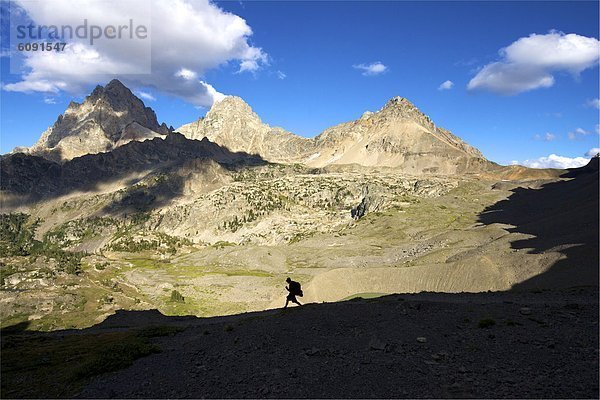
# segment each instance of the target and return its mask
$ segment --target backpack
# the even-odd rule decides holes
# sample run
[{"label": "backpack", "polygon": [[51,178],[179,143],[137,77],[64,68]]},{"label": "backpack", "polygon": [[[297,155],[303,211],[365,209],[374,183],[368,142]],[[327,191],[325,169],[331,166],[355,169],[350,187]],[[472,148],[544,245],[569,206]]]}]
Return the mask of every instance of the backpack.
[{"label": "backpack", "polygon": [[300,283],[293,281],[291,282],[290,283],[290,292],[294,295],[301,297],[303,297],[303,294]]}]

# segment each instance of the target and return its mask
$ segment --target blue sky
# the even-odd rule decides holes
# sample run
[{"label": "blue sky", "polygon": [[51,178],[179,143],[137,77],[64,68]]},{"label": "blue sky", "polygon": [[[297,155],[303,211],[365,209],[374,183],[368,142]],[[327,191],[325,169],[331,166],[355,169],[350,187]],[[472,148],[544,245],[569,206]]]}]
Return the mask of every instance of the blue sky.
[{"label": "blue sky", "polygon": [[[157,112],[159,120],[176,127],[196,119],[205,112],[210,100],[208,85],[218,93],[236,95],[246,100],[264,121],[307,137],[315,136],[327,127],[357,118],[366,110],[377,111],[393,96],[406,97],[441,126],[478,148],[491,160],[505,165],[517,160],[535,166],[546,166],[550,155],[569,158],[582,157],[593,148],[598,148],[598,103],[599,93],[598,64],[599,10],[597,1],[575,2],[306,2],[241,2],[227,1],[214,3],[221,11],[211,5],[199,7],[195,15],[200,19],[203,12],[227,12],[244,19],[245,25],[232,40],[239,40],[238,50],[211,58],[214,48],[194,50],[194,29],[182,30],[189,47],[165,44],[155,49],[160,42],[153,30],[153,75],[140,79],[117,75],[134,90],[151,94],[156,100],[143,100]],[[32,90],[30,68],[9,72],[9,57],[2,57],[1,137],[0,150],[3,154],[16,146],[30,146],[74,98],[78,101],[97,84],[105,84],[109,77],[96,75],[70,80],[68,75],[60,77],[70,85],[63,90],[52,87],[47,91]],[[207,92],[200,96],[183,87],[179,90],[169,79],[178,71],[186,71],[202,85],[198,90]],[[158,53],[177,50],[167,61],[159,60]],[[222,24],[240,24],[224,15]],[[561,51],[565,44],[576,44],[573,51]],[[152,24],[155,30],[158,9],[154,6]],[[370,75],[367,67],[381,63]],[[227,33],[216,33],[212,40],[217,40]],[[445,91],[439,85],[450,80]],[[198,36],[198,43],[207,38]]]}]

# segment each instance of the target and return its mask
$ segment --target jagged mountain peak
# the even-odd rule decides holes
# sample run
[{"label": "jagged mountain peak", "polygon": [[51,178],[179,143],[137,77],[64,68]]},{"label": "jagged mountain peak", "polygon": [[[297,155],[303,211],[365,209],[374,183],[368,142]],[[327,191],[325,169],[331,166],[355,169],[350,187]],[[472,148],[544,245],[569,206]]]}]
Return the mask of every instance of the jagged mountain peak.
[{"label": "jagged mountain peak", "polygon": [[332,164],[357,164],[367,166],[376,166],[399,167],[410,173],[432,173],[449,174],[460,173],[485,167],[487,162],[481,153],[444,129],[436,127],[432,120],[406,98],[398,96],[391,99],[376,113],[366,112],[357,120],[344,123],[327,129],[315,138],[316,150],[305,161],[308,165],[320,167]]},{"label": "jagged mountain peak", "polygon": [[129,90],[120,80],[116,79],[112,79],[106,86],[105,89],[108,90],[125,90],[129,91]]},{"label": "jagged mountain peak", "polygon": [[280,128],[270,126],[262,122],[260,118],[242,98],[235,96],[227,96],[219,102],[215,102],[206,115],[193,122],[181,126],[176,130],[191,139],[201,139],[206,137],[211,141],[227,148],[232,151],[243,152],[250,154],[258,154],[266,160],[273,162],[296,162],[301,160],[307,151],[312,150],[313,146],[312,140],[295,135]]},{"label": "jagged mountain peak", "polygon": [[160,125],[157,120],[155,112],[150,108],[145,106],[142,100],[137,97],[122,83],[118,79],[113,79],[105,86],[98,85],[85,99],[82,103],[70,102],[65,112],[58,117],[56,121],[28,151],[32,153],[56,161],[63,161],[76,157],[110,150],[132,140],[142,140],[168,134],[169,130],[164,123]]},{"label": "jagged mountain peak", "polygon": [[383,108],[383,109],[392,108],[415,108],[417,107],[406,98],[398,96],[395,96],[388,101]]},{"label": "jagged mountain peak", "polygon": [[143,101],[133,94],[133,92],[117,79],[113,79],[105,86],[98,85],[85,100],[84,103],[93,103],[104,102],[110,104],[111,107],[121,110],[133,107],[142,108],[150,109],[144,106]]},{"label": "jagged mountain peak", "polygon": [[416,106],[406,98],[397,96],[389,100],[381,109],[378,114],[391,115],[402,118],[408,119],[412,119],[421,124],[426,124],[430,128],[433,124],[430,118],[426,115]]},{"label": "jagged mountain peak", "polygon": [[246,107],[250,108],[250,107],[241,97],[232,95],[228,95],[213,104],[212,108],[216,108],[224,106],[229,106]]},{"label": "jagged mountain peak", "polygon": [[131,94],[131,92],[122,82],[117,79],[113,79],[105,86],[97,85],[93,91],[92,90],[91,96],[97,95],[108,94]]},{"label": "jagged mountain peak", "polygon": [[238,117],[243,114],[257,118],[259,117],[253,112],[251,107],[241,98],[237,96],[227,96],[221,100],[214,103],[209,111],[205,117],[209,118],[214,115],[220,115],[228,117],[235,114]]}]

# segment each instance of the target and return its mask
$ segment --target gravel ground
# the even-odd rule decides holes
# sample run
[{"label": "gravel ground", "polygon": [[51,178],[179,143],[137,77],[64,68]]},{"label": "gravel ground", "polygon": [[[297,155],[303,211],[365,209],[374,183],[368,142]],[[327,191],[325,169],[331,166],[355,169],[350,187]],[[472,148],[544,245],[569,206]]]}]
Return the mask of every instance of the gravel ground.
[{"label": "gravel ground", "polygon": [[[449,398],[599,398],[598,291],[596,287],[536,293],[429,294],[387,296],[377,299],[308,305],[282,310],[274,310],[231,317],[203,319],[176,319],[173,323],[189,325],[175,336],[156,339],[163,351],[136,361],[130,368],[96,378],[78,396],[92,398]],[[121,314],[118,325],[124,325],[128,316]],[[110,319],[102,326],[114,330]],[[163,325],[167,319],[163,317],[155,320]],[[142,323],[151,324],[152,317]]]}]

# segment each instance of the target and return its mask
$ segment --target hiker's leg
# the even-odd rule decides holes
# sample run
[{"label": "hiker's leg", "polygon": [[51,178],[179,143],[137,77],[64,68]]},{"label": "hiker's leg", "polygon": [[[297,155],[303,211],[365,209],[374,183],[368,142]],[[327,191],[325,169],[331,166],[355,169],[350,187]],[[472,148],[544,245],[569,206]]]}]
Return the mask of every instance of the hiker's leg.
[{"label": "hiker's leg", "polygon": [[288,308],[287,307],[289,303],[289,299],[286,299],[286,302],[284,308]]},{"label": "hiker's leg", "polygon": [[294,301],[294,303],[296,303],[297,305],[301,305],[301,304],[296,298]]}]

